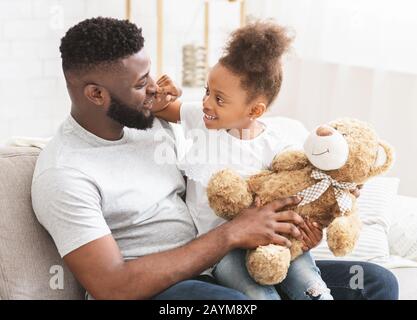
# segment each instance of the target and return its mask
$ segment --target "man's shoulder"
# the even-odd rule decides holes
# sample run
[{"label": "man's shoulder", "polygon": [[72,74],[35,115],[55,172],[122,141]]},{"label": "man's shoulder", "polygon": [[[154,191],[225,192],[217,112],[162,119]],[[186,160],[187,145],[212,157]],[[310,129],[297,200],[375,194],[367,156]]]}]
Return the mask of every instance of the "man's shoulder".
[{"label": "man's shoulder", "polygon": [[179,131],[177,124],[173,124],[161,119],[155,118],[153,125],[151,129],[144,130],[140,130],[128,128],[125,128],[129,133],[130,138],[128,143],[132,144],[133,149],[140,149],[142,153],[151,152],[153,153],[155,148],[161,143],[165,143],[165,146],[170,146],[175,149],[177,144],[181,141],[181,131]]},{"label": "man's shoulder", "polygon": [[72,164],[76,163],[71,160],[73,154],[74,146],[79,146],[82,142],[71,132],[66,132],[65,128],[66,122],[63,122],[58,130],[52,139],[40,153],[36,163],[33,179],[34,180],[46,171],[56,173],[64,173],[75,169]]}]

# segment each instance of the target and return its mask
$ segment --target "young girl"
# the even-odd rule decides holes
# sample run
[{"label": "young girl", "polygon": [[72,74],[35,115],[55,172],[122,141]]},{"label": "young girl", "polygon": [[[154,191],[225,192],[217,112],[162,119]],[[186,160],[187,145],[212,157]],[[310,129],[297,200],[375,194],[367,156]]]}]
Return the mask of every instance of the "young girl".
[{"label": "young girl", "polygon": [[[180,121],[187,138],[192,139],[193,143],[185,158],[180,163],[180,167],[188,178],[186,201],[200,235],[226,221],[216,216],[209,206],[206,192],[206,188],[211,175],[225,168],[231,168],[244,177],[254,174],[268,167],[274,156],[293,145],[275,124],[259,120],[278,94],[282,81],[281,56],[287,49],[291,41],[284,28],[270,22],[257,22],[241,28],[233,33],[222,57],[210,71],[202,106],[183,104],[177,100],[168,103],[165,107],[153,111],[157,117],[173,122]],[[280,290],[291,299],[332,299],[330,291],[323,281],[306,245],[307,252],[291,263],[286,279],[279,285]],[[262,286],[256,283],[247,272],[245,264],[245,250],[235,250],[228,254],[211,270],[218,283],[239,290],[253,299],[281,299],[274,286]],[[166,75],[156,82],[159,87],[157,97],[172,98],[181,94]],[[319,238],[320,230],[307,222],[305,234],[312,234]]]}]

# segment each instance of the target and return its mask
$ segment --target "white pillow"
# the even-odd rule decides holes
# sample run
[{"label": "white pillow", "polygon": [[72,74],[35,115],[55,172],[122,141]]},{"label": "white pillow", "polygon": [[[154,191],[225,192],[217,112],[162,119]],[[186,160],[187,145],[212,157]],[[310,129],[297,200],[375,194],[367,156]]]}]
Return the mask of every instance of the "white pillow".
[{"label": "white pillow", "polygon": [[362,228],[359,239],[353,252],[347,256],[341,257],[335,257],[328,248],[326,240],[324,241],[316,248],[311,251],[314,256],[317,260],[345,260],[368,261],[376,263],[384,263],[388,260],[390,253],[388,239],[388,233],[391,222],[390,217],[390,208],[397,194],[399,182],[399,178],[380,177],[376,177],[367,182],[361,191],[361,195],[358,200],[358,210],[360,218],[362,222]]},{"label": "white pillow", "polygon": [[389,241],[391,253],[395,255],[398,255],[404,258],[417,261],[417,198],[398,196],[392,207],[393,221],[389,233]]}]

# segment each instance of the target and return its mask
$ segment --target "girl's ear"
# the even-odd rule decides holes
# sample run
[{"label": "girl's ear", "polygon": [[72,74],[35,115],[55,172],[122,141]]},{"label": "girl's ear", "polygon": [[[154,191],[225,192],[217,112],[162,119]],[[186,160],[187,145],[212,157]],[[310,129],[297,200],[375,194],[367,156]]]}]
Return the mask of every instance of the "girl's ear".
[{"label": "girl's ear", "polygon": [[258,118],[264,114],[266,110],[266,104],[263,102],[256,102],[251,108],[250,113],[250,117],[255,119]]}]

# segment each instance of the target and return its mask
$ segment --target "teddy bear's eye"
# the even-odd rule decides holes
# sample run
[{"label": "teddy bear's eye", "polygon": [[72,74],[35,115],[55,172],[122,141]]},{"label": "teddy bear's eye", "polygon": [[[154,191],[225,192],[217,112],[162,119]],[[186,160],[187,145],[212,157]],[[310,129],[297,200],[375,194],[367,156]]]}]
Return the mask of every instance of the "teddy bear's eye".
[{"label": "teddy bear's eye", "polygon": [[[347,137],[347,134],[345,133],[341,133],[343,137]],[[338,127],[334,126],[336,127],[333,127],[337,132],[338,130],[339,132]]]}]

